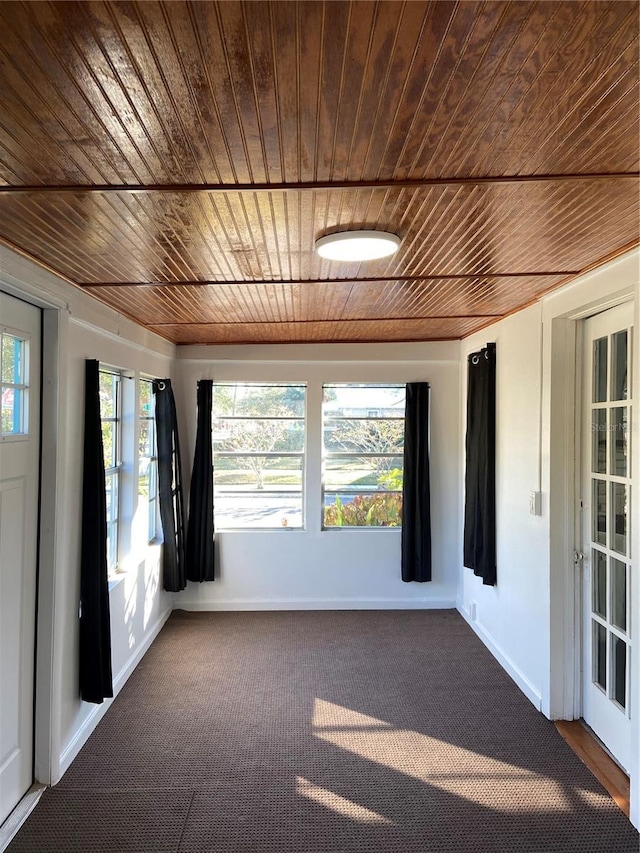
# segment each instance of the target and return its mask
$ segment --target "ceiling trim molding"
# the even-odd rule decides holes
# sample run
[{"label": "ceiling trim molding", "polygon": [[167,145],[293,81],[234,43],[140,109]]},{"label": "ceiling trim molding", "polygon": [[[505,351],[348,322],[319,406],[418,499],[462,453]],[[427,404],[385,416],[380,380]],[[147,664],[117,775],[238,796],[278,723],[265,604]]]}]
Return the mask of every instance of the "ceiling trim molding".
[{"label": "ceiling trim molding", "polygon": [[120,194],[124,193],[141,194],[191,193],[284,192],[319,191],[418,189],[437,187],[446,187],[549,182],[566,182],[639,179],[640,172],[607,172],[601,173],[561,173],[517,175],[470,176],[458,177],[347,181],[325,181],[217,184],[100,184],[84,185],[78,184],[44,185],[0,185],[0,195],[39,194],[45,193],[66,194]]}]

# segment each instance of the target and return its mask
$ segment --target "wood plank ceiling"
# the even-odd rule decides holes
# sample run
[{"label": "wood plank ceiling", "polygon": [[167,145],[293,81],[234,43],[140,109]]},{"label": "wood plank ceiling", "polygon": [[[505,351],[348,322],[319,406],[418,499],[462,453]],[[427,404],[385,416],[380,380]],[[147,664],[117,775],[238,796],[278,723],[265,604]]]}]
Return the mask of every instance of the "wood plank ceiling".
[{"label": "wood plank ceiling", "polygon": [[[431,340],[460,338],[525,305],[562,282],[639,243],[638,2],[417,2],[19,2],[4,1],[0,5],[0,238],[112,307],[176,343],[228,343]],[[313,252],[315,238],[336,230],[387,229],[402,237],[400,251],[390,260],[353,264],[322,261]]]}]

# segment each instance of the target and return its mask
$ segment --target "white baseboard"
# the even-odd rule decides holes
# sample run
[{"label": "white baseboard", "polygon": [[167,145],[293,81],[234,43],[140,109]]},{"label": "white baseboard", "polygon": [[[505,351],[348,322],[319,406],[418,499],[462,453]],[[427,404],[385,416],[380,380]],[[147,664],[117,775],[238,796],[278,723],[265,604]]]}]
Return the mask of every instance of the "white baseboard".
[{"label": "white baseboard", "polygon": [[[108,699],[99,705],[95,705],[61,755],[59,769],[59,777],[53,781],[53,785],[58,783],[99,722],[108,710],[113,700]],[[168,607],[158,618],[146,635],[144,639],[131,656],[125,665],[115,677],[113,682],[114,698],[118,694],[138,664],[157,636],[172,612],[172,608]]]},{"label": "white baseboard", "polygon": [[458,611],[513,680],[538,711],[542,712],[542,698],[541,694],[511,659],[495,641],[487,630],[477,621],[473,621],[468,610],[458,603],[457,609]]},{"label": "white baseboard", "polygon": [[455,599],[436,599],[424,598],[402,599],[375,598],[305,599],[236,599],[204,601],[197,599],[178,598],[173,608],[191,611],[239,611],[326,610],[399,610],[456,609]]}]

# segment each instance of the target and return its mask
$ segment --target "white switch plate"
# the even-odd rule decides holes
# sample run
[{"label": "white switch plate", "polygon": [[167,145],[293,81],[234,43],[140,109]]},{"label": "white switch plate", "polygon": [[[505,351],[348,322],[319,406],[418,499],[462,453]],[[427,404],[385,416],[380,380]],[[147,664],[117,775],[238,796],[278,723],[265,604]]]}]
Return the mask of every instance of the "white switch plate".
[{"label": "white switch plate", "polygon": [[529,511],[531,515],[541,516],[541,492],[537,491],[531,491],[529,497]]}]

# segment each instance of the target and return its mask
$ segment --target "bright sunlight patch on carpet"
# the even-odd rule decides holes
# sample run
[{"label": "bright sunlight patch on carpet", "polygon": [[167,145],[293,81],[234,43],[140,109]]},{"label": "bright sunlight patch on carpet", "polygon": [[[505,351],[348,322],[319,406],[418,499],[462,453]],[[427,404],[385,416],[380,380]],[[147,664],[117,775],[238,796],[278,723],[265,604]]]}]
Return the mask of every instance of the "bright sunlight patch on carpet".
[{"label": "bright sunlight patch on carpet", "polygon": [[[448,744],[415,731],[398,729],[383,721],[327,701],[316,699],[314,704],[313,727],[315,736],[342,749],[447,792],[499,811],[511,811],[515,804],[508,792],[514,786],[518,801],[529,798],[532,805],[539,800],[539,788],[542,783],[547,790],[551,786],[555,791],[556,797],[545,802],[544,809],[571,812],[573,808],[559,784],[539,774],[485,755],[480,757],[475,753],[453,744]],[[469,780],[476,780],[470,795]]]},{"label": "bright sunlight patch on carpet", "polygon": [[392,821],[376,812],[366,808],[331,791],[316,785],[301,777],[296,777],[296,790],[298,794],[354,821],[367,824],[377,824],[394,825]]}]

